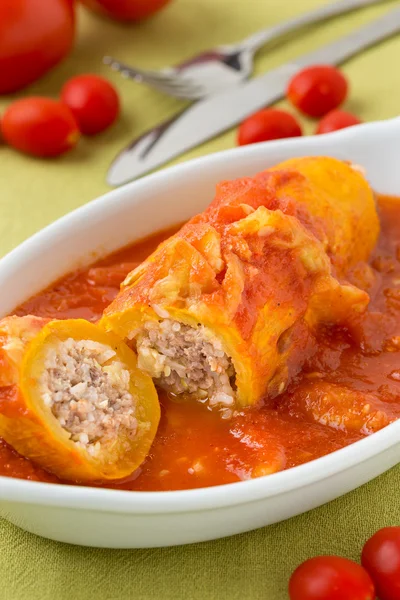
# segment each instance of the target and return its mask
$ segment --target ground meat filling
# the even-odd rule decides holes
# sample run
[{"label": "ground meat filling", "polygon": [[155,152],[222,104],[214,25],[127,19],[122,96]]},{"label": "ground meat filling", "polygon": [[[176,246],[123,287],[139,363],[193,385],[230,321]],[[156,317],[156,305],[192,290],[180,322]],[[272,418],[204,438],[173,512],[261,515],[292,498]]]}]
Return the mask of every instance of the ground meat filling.
[{"label": "ground meat filling", "polygon": [[75,340],[71,338],[59,342],[49,350],[44,364],[45,369],[41,378],[42,396],[45,404],[49,406],[62,427],[70,434],[70,438],[94,456],[110,441],[114,442],[122,430],[130,437],[134,437],[137,431],[137,425],[135,401],[129,390],[130,374],[123,364],[115,358],[116,354],[110,347],[90,340]]},{"label": "ground meat filling", "polygon": [[208,402],[210,406],[216,406],[222,410],[225,417],[231,416],[235,398],[234,384],[235,372],[231,361],[222,348],[221,342],[217,339],[203,326],[192,327],[170,319],[165,319],[158,322],[148,321],[136,339],[136,347],[138,355],[138,366],[152,376],[158,385],[176,395],[185,394],[201,401]]}]

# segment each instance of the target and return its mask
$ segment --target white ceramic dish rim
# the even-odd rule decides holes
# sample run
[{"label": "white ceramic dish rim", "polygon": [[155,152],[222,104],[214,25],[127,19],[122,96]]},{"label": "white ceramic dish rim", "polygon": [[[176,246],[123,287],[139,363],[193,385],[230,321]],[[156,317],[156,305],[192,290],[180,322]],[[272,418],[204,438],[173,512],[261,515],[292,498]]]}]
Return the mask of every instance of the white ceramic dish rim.
[{"label": "white ceramic dish rim", "polygon": [[[298,488],[302,488],[347,470],[380,454],[400,440],[400,419],[368,437],[327,455],[296,467],[264,477],[217,486],[187,490],[147,492],[130,491],[37,482],[0,476],[0,500],[16,501],[22,503],[93,510],[114,513],[157,514],[189,512],[233,506],[275,496]],[[37,252],[38,246],[46,246],[54,240],[66,225],[87,218],[101,209],[109,208],[110,197],[117,193],[112,191],[62,217],[18,246],[1,260],[2,271],[15,271],[31,251]],[[245,147],[202,157],[170,168],[124,186],[127,190],[147,184],[150,177],[155,182],[164,179],[166,172],[170,178],[176,171],[181,172],[194,166],[206,166],[209,161],[227,161],[232,154],[244,154],[249,150]],[[329,135],[330,140],[336,139],[350,140],[362,130],[371,133],[379,128],[400,127],[399,119],[362,125]],[[293,139],[274,142],[274,147],[280,150],[293,145]],[[302,149],[310,148],[310,154],[316,154],[313,150],[313,138],[301,139]],[[329,136],[319,136],[321,140]]]}]

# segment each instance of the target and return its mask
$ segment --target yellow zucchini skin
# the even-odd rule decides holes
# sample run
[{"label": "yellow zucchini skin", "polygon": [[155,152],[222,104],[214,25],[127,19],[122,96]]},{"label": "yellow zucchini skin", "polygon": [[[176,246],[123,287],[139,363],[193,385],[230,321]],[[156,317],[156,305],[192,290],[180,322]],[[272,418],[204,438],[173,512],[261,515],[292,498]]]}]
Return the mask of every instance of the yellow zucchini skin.
[{"label": "yellow zucchini skin", "polygon": [[[22,317],[9,317],[0,321],[0,340],[2,364],[1,386],[7,389],[9,402],[0,401],[0,436],[18,452],[62,479],[85,483],[98,483],[109,480],[116,480],[129,476],[143,461],[147,455],[156,433],[160,417],[160,409],[156,391],[150,378],[137,369],[135,355],[119,338],[84,320],[76,319],[61,321],[51,321],[30,316]],[[46,352],[55,344],[69,338],[76,340],[91,340],[108,346],[116,352],[116,357],[130,372],[130,392],[136,401],[136,415],[138,422],[138,433],[133,439],[120,433],[96,458],[89,454],[86,449],[76,444],[43,401],[40,384]]]},{"label": "yellow zucchini skin", "polygon": [[194,327],[204,325],[221,341],[224,351],[232,360],[236,375],[236,402],[239,407],[253,405],[266,396],[275,396],[285,389],[292,375],[301,368],[307,336],[320,324],[346,323],[365,309],[369,301],[367,293],[347,283],[344,278],[349,267],[367,259],[377,240],[379,227],[373,192],[362,174],[347,163],[335,159],[310,157],[288,161],[254,177],[219,183],[215,199],[205,211],[191,219],[179,232],[161,244],[148,259],[128,275],[115,299],[105,311],[99,325],[125,339],[132,339],[147,320],[157,321],[166,317]]},{"label": "yellow zucchini skin", "polygon": [[367,181],[358,168],[346,162],[326,157],[307,157],[290,159],[268,170],[268,173],[284,173],[288,171],[297,174],[297,176],[285,178],[276,184],[277,198],[292,197],[300,205],[304,206],[312,216],[324,229],[324,246],[339,275],[345,274],[347,269],[360,261],[366,261],[377,242],[380,226],[373,193]]}]

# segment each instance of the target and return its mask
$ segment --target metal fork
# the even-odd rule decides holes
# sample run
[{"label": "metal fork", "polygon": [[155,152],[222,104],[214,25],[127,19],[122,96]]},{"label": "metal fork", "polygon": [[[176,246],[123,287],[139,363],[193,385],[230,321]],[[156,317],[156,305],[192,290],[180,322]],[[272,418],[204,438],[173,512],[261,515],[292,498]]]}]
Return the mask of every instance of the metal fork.
[{"label": "metal fork", "polygon": [[166,94],[183,99],[197,100],[216,93],[230,86],[235,85],[249,77],[253,70],[253,61],[255,53],[263,46],[289,33],[306,26],[370,5],[381,3],[386,0],[340,0],[323,6],[256,33],[236,44],[220,46],[202,53],[176,66],[159,70],[143,70],[123,63],[110,56],[104,57],[103,61],[114,70],[120,72],[122,76],[150,86]]}]

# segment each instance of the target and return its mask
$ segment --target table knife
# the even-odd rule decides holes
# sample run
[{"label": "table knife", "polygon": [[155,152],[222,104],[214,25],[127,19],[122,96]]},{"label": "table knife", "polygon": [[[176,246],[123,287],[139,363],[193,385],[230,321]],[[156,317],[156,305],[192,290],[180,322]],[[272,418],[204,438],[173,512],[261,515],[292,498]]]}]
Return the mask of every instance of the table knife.
[{"label": "table knife", "polygon": [[263,75],[193,104],[172,118],[149,130],[135,140],[118,155],[111,165],[107,177],[107,182],[112,186],[117,186],[137,178],[162,165],[172,159],[239,123],[251,113],[277,101],[283,97],[289,80],[299,69],[316,64],[339,64],[372,45],[397,33],[400,29],[400,8],[396,8],[383,16],[332,43],[327,44],[288,63],[278,67]]}]

